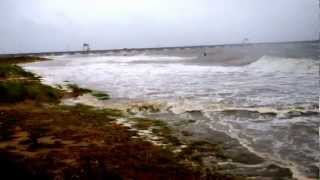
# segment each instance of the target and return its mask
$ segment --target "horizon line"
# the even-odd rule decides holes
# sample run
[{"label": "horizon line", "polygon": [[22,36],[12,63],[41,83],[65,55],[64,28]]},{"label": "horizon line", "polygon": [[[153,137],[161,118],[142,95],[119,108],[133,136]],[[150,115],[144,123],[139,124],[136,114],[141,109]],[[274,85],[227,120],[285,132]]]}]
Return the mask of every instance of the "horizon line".
[{"label": "horizon line", "polygon": [[274,44],[278,44],[299,43],[306,43],[319,42],[320,44],[320,39],[316,40],[309,40],[293,41],[289,41],[269,42],[255,42],[249,43],[251,42],[243,43],[235,43],[217,44],[213,44],[193,45],[171,46],[165,46],[143,47],[129,48],[123,47],[125,48],[104,49],[91,49],[90,51],[78,50],[55,51],[46,51],[32,52],[12,53],[0,53],[0,56],[25,56],[53,54],[58,54],[79,53],[83,53],[85,54],[90,53],[109,52],[128,51],[132,51],[136,50],[138,51],[147,50],[166,49],[187,48],[215,47],[234,46],[244,46],[253,45]]}]

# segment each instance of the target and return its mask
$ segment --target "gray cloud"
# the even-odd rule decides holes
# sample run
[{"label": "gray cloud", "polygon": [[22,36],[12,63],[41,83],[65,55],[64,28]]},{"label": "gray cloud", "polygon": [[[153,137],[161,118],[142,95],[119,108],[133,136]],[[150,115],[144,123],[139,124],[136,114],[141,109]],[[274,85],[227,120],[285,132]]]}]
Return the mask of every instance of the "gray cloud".
[{"label": "gray cloud", "polygon": [[211,44],[238,43],[247,37],[252,42],[294,41],[305,40],[313,40],[317,38],[320,26],[318,0],[216,0],[111,0],[27,0],[0,0],[0,15],[1,19],[0,32],[0,53],[72,50],[80,49],[83,42],[89,42],[94,49],[166,46]]}]

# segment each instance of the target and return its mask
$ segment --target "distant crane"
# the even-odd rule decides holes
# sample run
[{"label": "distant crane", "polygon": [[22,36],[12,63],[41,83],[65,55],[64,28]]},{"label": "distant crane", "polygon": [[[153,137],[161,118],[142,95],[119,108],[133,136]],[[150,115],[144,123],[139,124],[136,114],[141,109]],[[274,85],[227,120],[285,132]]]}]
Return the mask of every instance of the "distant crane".
[{"label": "distant crane", "polygon": [[90,50],[90,45],[88,43],[84,43],[83,46],[83,51],[89,52]]}]

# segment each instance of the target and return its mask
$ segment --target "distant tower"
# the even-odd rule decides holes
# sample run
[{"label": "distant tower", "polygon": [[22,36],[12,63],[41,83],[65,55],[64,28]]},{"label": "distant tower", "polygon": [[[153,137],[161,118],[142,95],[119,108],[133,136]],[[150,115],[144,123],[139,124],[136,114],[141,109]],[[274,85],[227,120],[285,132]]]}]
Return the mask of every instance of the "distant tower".
[{"label": "distant tower", "polygon": [[202,49],[201,47],[203,54],[202,52],[203,56],[207,56],[206,48],[204,46]]},{"label": "distant tower", "polygon": [[90,50],[90,45],[88,43],[84,43],[83,46],[83,51],[85,51],[89,52]]},{"label": "distant tower", "polygon": [[248,38],[244,38],[242,42],[242,44],[248,44],[249,43],[249,39]]}]

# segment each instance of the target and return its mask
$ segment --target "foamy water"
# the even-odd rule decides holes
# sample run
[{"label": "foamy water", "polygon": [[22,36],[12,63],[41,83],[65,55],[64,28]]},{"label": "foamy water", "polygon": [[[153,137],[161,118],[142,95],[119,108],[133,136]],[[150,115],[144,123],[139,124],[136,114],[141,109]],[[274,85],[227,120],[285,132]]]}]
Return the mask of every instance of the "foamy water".
[{"label": "foamy water", "polygon": [[[292,58],[269,56],[262,56],[243,65],[224,65],[201,64],[201,57],[195,53],[185,53],[165,54],[148,52],[143,54],[124,56],[119,55],[83,56],[60,56],[51,61],[28,64],[24,65],[25,68],[42,76],[45,82],[52,84],[58,84],[75,83],[82,87],[108,92],[114,98],[149,101],[158,100],[162,101],[167,105],[164,109],[178,115],[185,112],[198,111],[209,120],[200,122],[213,129],[225,132],[231,136],[238,139],[244,145],[262,156],[278,163],[298,170],[298,173],[304,176],[317,177],[316,170],[319,166],[318,126],[320,126],[318,110],[318,102],[320,94],[319,81],[319,60],[306,57]],[[242,61],[242,56],[232,61]],[[210,60],[210,54],[204,61]],[[212,61],[217,57],[213,54]]]}]

